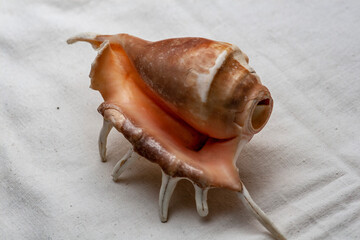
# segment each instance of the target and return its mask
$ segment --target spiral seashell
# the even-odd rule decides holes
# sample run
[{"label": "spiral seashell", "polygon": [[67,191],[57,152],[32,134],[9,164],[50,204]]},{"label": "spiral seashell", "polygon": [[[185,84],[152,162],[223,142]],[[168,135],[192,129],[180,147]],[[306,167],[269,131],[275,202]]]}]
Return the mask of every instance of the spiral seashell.
[{"label": "spiral seashell", "polygon": [[98,52],[90,73],[91,88],[100,91],[105,101],[98,109],[104,118],[104,124],[99,137],[99,149],[102,160],[106,162],[106,138],[112,127],[117,128],[133,146],[114,168],[113,176],[116,181],[120,175],[139,155],[159,165],[163,172],[163,181],[159,200],[161,221],[166,221],[168,203],[178,180],[185,178],[193,182],[196,190],[197,210],[201,216],[206,216],[208,212],[206,200],[208,188],[224,187],[238,192],[240,198],[249,208],[266,228],[278,239],[285,239],[251,198],[240,179],[235,163],[244,145],[267,124],[273,105],[273,100],[268,89],[262,85],[260,79],[250,66],[248,57],[237,47],[231,44],[202,38],[176,38],[154,42],[146,41],[128,34],[108,35],[83,34],[68,40],[68,44],[81,41],[89,42]]}]

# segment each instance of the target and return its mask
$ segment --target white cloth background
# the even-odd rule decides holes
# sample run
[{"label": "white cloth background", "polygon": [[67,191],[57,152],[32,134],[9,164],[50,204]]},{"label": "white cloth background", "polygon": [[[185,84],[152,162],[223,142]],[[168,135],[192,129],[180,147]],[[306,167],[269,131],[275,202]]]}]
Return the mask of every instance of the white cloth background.
[{"label": "white cloth background", "polygon": [[126,171],[118,183],[114,183],[110,176],[112,168],[129,146],[121,135],[113,130],[108,143],[108,163],[100,162],[97,147],[98,134],[102,124],[102,117],[96,110],[102,99],[99,93],[88,88],[90,65],[97,53],[87,44],[66,45],[66,39],[81,32],[93,32],[105,34],[128,33],[150,40],[187,36],[198,36],[234,43],[250,56],[250,63],[270,90],[275,101],[274,110],[268,125],[247,145],[238,162],[240,176],[255,200],[289,239],[360,239],[360,99],[360,1],[196,1],[89,1],[36,0],[32,1],[0,1],[0,239],[272,239],[267,232],[244,207],[234,192],[220,189],[210,190],[208,199],[210,212],[208,217],[200,218],[196,212],[193,186],[185,181],[180,182],[172,198],[169,210],[169,222],[163,225],[158,218],[158,196],[161,180],[160,168],[142,158]]}]

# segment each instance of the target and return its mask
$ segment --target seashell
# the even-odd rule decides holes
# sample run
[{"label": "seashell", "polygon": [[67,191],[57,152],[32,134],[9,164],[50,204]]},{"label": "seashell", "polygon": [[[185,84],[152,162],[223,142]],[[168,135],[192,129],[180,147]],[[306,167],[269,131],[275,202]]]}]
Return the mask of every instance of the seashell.
[{"label": "seashell", "polygon": [[210,188],[221,187],[236,191],[243,202],[261,223],[278,239],[286,239],[252,199],[239,177],[238,170],[235,164],[244,145],[267,124],[273,105],[273,100],[268,89],[262,85],[260,79],[250,66],[248,57],[237,47],[231,44],[202,38],[177,38],[151,42],[126,34],[110,35],[82,34],[67,40],[69,44],[79,41],[89,42],[98,53],[90,72],[91,88],[100,92],[105,101],[98,109],[105,119],[99,137],[99,150],[102,161],[106,161],[106,143],[109,132],[114,126],[133,146],[116,165],[112,175],[115,182],[128,166],[140,156],[158,164],[162,170],[162,184],[159,197],[160,218],[163,223],[167,221],[169,201],[178,181],[185,178],[191,181],[195,188],[197,210],[200,216],[208,215],[207,193]]}]

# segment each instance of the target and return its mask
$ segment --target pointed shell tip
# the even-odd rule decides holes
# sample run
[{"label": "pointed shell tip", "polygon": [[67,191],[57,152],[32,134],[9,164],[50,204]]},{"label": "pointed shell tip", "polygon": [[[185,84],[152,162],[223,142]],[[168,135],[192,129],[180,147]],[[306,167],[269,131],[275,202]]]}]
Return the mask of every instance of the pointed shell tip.
[{"label": "pointed shell tip", "polygon": [[66,44],[72,44],[76,42],[77,41],[73,38],[69,38],[69,40],[68,38],[66,42],[68,43]]},{"label": "pointed shell tip", "polygon": [[88,41],[95,40],[96,38],[99,34],[88,32],[84,33],[82,33],[68,39],[67,42],[68,44],[72,44],[78,41]]}]

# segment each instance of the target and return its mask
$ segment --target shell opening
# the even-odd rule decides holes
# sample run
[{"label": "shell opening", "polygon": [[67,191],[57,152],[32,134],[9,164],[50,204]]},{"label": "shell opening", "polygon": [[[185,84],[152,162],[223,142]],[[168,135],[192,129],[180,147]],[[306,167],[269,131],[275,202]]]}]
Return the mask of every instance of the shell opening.
[{"label": "shell opening", "polygon": [[258,101],[253,109],[251,117],[251,126],[252,130],[256,133],[260,131],[265,125],[270,117],[272,110],[272,99],[268,98],[266,98],[259,101]]}]

